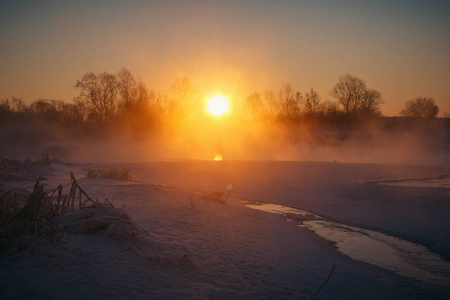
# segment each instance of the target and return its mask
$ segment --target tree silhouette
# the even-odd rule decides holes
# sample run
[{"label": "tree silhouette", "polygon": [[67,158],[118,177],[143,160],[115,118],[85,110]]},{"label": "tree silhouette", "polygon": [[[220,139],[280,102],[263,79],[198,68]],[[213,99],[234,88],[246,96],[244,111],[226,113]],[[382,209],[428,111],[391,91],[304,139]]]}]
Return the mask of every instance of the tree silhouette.
[{"label": "tree silhouette", "polygon": [[341,104],[348,118],[353,117],[351,116],[358,117],[364,115],[371,114],[379,112],[379,107],[383,102],[381,94],[377,91],[372,89],[367,89],[365,82],[358,78],[347,74],[339,79],[339,80],[333,88],[331,92],[332,96],[337,99],[338,103]]},{"label": "tree silhouette", "polygon": [[9,100],[10,99],[3,99],[1,100],[0,101],[0,115],[3,115],[8,113],[12,111],[11,106]]},{"label": "tree silhouette", "polygon": [[177,79],[172,86],[173,96],[174,96],[174,100],[171,105],[172,106],[172,110],[184,112],[193,112],[194,110],[199,108],[199,93],[198,89],[191,81],[188,76],[184,76]]},{"label": "tree silhouette", "polygon": [[275,92],[274,92],[271,90],[265,90],[263,94],[263,97],[264,101],[268,108],[268,112],[270,117],[274,118],[277,116],[278,112],[278,108],[276,96]]},{"label": "tree silhouette", "polygon": [[75,100],[83,105],[87,108],[90,119],[91,118],[98,122],[105,123],[109,120],[113,112],[114,112],[117,99],[118,83],[116,76],[107,72],[96,75],[92,72],[89,72],[82,76],[81,80],[78,79],[74,87],[80,91],[80,95]]},{"label": "tree silhouette", "polygon": [[405,108],[400,112],[401,115],[406,117],[423,118],[435,118],[439,111],[439,107],[435,104],[434,99],[425,97],[419,97],[415,99],[407,101],[405,104]]},{"label": "tree silhouette", "polygon": [[247,97],[245,101],[247,107],[250,113],[254,119],[260,118],[263,112],[263,108],[264,104],[261,94],[256,92]]},{"label": "tree silhouette", "polygon": [[300,104],[303,98],[300,92],[295,92],[291,84],[287,83],[283,84],[278,94],[278,115],[281,119],[288,120],[294,120],[300,118]]},{"label": "tree silhouette", "polygon": [[359,112],[358,110],[359,115],[365,115],[369,114],[378,113],[380,112],[379,107],[383,102],[381,93],[373,89],[370,89],[365,91],[359,103]]},{"label": "tree silhouette", "polygon": [[12,98],[11,103],[12,109],[13,111],[18,112],[24,112],[27,110],[27,106],[23,100],[19,98],[13,97]]},{"label": "tree silhouette", "polygon": [[315,90],[311,88],[310,92],[305,94],[305,112],[307,116],[311,117],[317,114],[321,108],[321,104],[320,102],[321,100],[319,95]]},{"label": "tree silhouette", "polygon": [[118,90],[120,97],[120,102],[119,104],[122,109],[126,110],[130,110],[135,103],[137,99],[139,91],[138,84],[133,76],[130,71],[125,68],[122,68],[117,75],[118,86]]}]

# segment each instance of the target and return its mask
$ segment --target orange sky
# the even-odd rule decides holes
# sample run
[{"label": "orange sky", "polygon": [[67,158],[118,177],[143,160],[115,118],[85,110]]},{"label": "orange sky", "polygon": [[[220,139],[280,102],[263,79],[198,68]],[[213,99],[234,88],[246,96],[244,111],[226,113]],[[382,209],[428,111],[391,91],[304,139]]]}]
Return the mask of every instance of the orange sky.
[{"label": "orange sky", "polygon": [[386,115],[397,115],[405,101],[421,96],[433,97],[443,114],[450,113],[450,5],[448,1],[338,1],[226,1],[132,1],[79,1],[75,3],[62,1],[2,1],[0,5],[0,98],[18,97],[30,102],[38,98],[49,98],[70,101],[77,95],[74,84],[86,71],[116,73],[124,66],[146,83],[149,88],[168,93],[175,78],[187,75],[205,94],[219,92],[237,98],[244,98],[250,93],[267,89],[278,90],[283,83],[291,83],[296,90],[305,93],[311,88],[317,89],[323,100],[332,100],[329,92],[340,76],[348,73],[365,80],[368,86],[381,92],[385,101],[382,111]]}]

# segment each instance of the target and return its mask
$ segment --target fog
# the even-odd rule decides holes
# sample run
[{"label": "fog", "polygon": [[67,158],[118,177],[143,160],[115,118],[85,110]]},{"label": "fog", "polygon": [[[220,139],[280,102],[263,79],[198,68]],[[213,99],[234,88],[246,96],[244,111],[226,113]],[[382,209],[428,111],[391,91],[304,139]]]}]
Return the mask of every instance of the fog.
[{"label": "fog", "polygon": [[0,129],[0,149],[2,157],[11,157],[19,159],[36,156],[47,151],[51,158],[71,162],[108,163],[131,163],[163,161],[198,160],[212,161],[218,153],[224,161],[268,160],[281,161],[315,161],[345,163],[420,164],[445,165],[450,164],[450,159],[447,155],[450,149],[450,131],[445,119],[439,119],[429,124],[416,124],[411,122],[406,125],[389,128],[371,124],[366,124],[348,129],[309,125],[292,125],[239,119],[228,116],[219,118],[211,117],[172,121],[159,130],[134,131],[112,126],[107,127],[95,126],[68,130],[55,124],[37,124],[3,125]]}]

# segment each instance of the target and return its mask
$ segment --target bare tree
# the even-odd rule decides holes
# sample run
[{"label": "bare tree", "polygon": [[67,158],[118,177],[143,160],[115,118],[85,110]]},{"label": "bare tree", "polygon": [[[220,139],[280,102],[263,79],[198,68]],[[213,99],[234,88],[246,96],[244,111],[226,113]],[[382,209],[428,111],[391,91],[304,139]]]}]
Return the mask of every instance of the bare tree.
[{"label": "bare tree", "polygon": [[0,115],[2,115],[10,113],[12,111],[11,106],[9,100],[10,99],[3,99],[1,100],[0,101]]},{"label": "bare tree", "polygon": [[268,108],[269,112],[268,112],[270,116],[275,117],[277,114],[278,108],[276,96],[275,92],[274,92],[271,90],[265,90],[263,94],[263,97],[264,101]]},{"label": "bare tree", "polygon": [[105,113],[104,115],[105,121],[109,121],[110,117],[114,112],[117,100],[117,94],[118,90],[117,88],[118,84],[117,83],[117,79],[115,75],[106,72],[102,72],[99,76],[101,87],[101,98]]},{"label": "bare tree", "polygon": [[116,76],[107,72],[104,72],[98,75],[91,72],[84,74],[81,80],[76,81],[75,88],[79,90],[80,94],[76,99],[76,101],[82,103],[87,108],[89,116],[99,122],[106,123],[110,118],[112,113],[114,112],[117,99],[118,85]]},{"label": "bare tree", "polygon": [[165,94],[163,94],[154,90],[150,90],[148,93],[149,101],[149,103],[151,107],[163,110],[163,109],[167,109],[167,107],[169,103],[168,96]]},{"label": "bare tree", "polygon": [[84,120],[86,112],[85,111],[85,107],[79,103],[75,102],[76,103],[66,103],[64,107],[63,108],[63,113],[65,117],[68,121],[82,123]]},{"label": "bare tree", "polygon": [[333,88],[331,94],[343,107],[348,116],[350,116],[352,112],[357,114],[358,110],[358,105],[359,101],[362,97],[366,90],[366,85],[364,81],[356,77],[347,74],[339,79],[339,80]]},{"label": "bare tree", "polygon": [[137,85],[137,92],[136,99],[138,103],[143,103],[148,102],[150,101],[149,92],[147,87],[143,81],[139,80],[138,84]]},{"label": "bare tree", "polygon": [[365,82],[358,78],[347,74],[339,79],[339,80],[333,88],[331,94],[344,109],[348,117],[353,116],[358,117],[360,116],[379,112],[379,107],[383,102],[381,95],[381,93],[373,89],[367,89]]},{"label": "bare tree", "polygon": [[308,116],[313,116],[318,113],[321,107],[321,103],[320,102],[321,100],[319,95],[315,90],[311,88],[310,92],[305,94],[305,111]]},{"label": "bare tree", "polygon": [[384,103],[381,93],[376,90],[372,89],[368,90],[366,90],[359,102],[359,107],[358,111],[360,115],[378,113],[380,113],[379,107]]},{"label": "bare tree", "polygon": [[46,114],[53,113],[57,111],[56,107],[54,106],[50,100],[44,99],[39,99],[30,104],[30,110],[35,113],[38,114],[42,114],[40,115]]},{"label": "bare tree", "polygon": [[97,76],[92,71],[83,75],[81,80],[77,80],[77,81],[74,87],[80,90],[80,95],[74,99],[75,103],[84,107],[88,116],[94,115],[96,120],[102,122],[103,109],[101,105],[99,85],[99,80]]},{"label": "bare tree", "polygon": [[122,68],[117,75],[118,87],[120,98],[120,102],[119,104],[121,108],[125,110],[129,110],[134,105],[136,101],[138,96],[139,90],[138,84],[133,76],[130,71],[125,68]]},{"label": "bare tree", "polygon": [[264,103],[260,93],[255,92],[251,94],[251,95],[247,97],[245,102],[248,109],[250,113],[254,119],[260,118],[263,112],[264,104]]},{"label": "bare tree", "polygon": [[278,115],[283,119],[291,119],[289,120],[297,119],[300,115],[300,104],[303,98],[300,92],[295,92],[291,84],[287,83],[283,84],[278,94]]},{"label": "bare tree", "polygon": [[182,111],[191,110],[197,107],[198,109],[199,92],[196,86],[190,81],[189,77],[185,76],[184,77],[178,78],[172,86],[172,90],[175,98],[171,105],[173,110],[180,110]]},{"label": "bare tree", "polygon": [[413,100],[410,100],[405,103],[405,107],[400,113],[401,115],[406,117],[425,118],[435,118],[439,111],[439,107],[435,104],[434,99],[425,97],[420,97]]},{"label": "bare tree", "polygon": [[14,97],[12,97],[11,104],[13,111],[18,112],[25,112],[27,110],[27,106],[22,99]]}]

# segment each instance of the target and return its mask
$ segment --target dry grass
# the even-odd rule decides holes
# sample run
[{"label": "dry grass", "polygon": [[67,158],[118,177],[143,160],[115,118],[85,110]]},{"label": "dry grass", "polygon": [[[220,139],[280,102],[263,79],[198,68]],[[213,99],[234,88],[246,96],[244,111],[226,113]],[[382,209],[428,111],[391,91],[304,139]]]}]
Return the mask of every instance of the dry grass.
[{"label": "dry grass", "polygon": [[38,158],[34,159],[28,157],[22,162],[14,158],[8,157],[0,159],[0,180],[11,181],[41,180],[45,180],[45,177],[39,174],[43,170],[51,165],[51,162],[47,152],[43,152]]},{"label": "dry grass", "polygon": [[46,191],[38,180],[34,186],[33,192],[27,196],[18,193],[12,190],[5,191],[0,191],[0,250],[5,249],[8,243],[15,239],[25,236],[41,237],[51,241],[57,241],[59,237],[60,233],[56,219],[60,216],[74,212],[75,202],[78,202],[78,210],[82,210],[94,207],[114,207],[107,199],[102,203],[89,197],[86,193],[78,184],[72,172],[70,173],[72,184],[69,194],[62,195],[63,186],[59,185],[55,190]]}]

